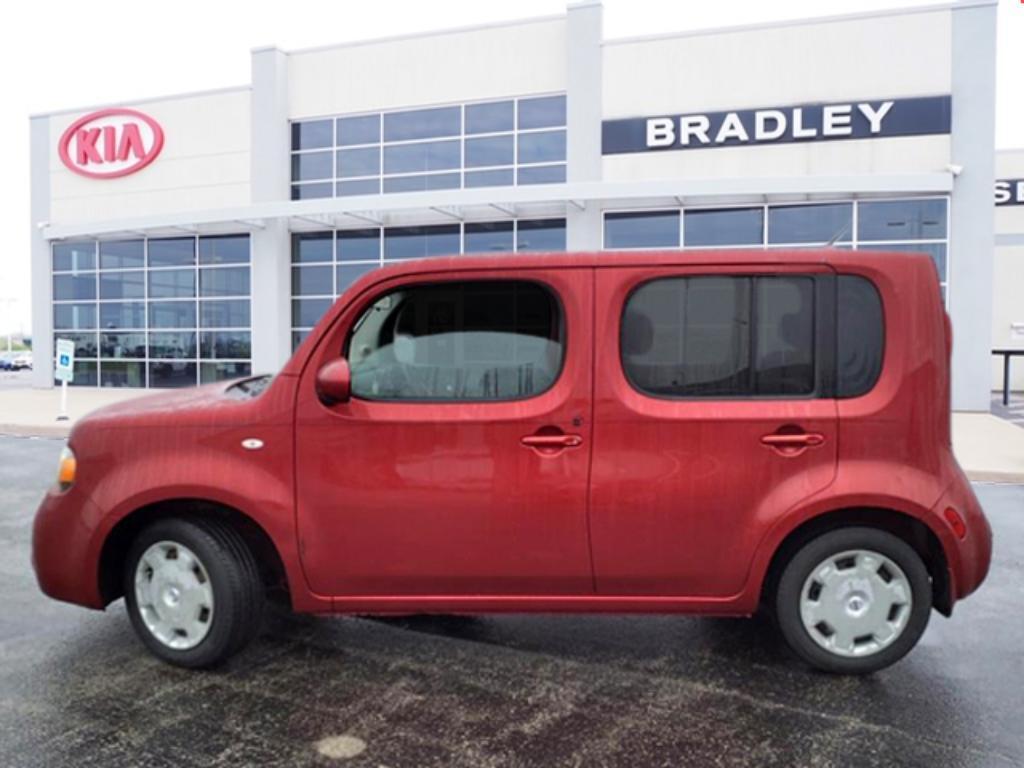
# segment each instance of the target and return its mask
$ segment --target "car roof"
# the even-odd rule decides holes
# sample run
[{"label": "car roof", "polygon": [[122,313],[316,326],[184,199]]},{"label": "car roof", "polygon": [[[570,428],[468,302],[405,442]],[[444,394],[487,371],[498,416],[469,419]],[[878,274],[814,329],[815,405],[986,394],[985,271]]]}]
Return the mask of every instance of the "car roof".
[{"label": "car roof", "polygon": [[418,259],[389,264],[373,273],[372,281],[377,282],[384,276],[399,276],[460,270],[515,270],[584,267],[601,268],[649,265],[763,265],[826,264],[840,268],[858,265],[882,267],[893,259],[930,261],[930,257],[923,250],[920,254],[901,251],[871,251],[834,248],[717,248],[713,249],[562,252],[472,254]]}]

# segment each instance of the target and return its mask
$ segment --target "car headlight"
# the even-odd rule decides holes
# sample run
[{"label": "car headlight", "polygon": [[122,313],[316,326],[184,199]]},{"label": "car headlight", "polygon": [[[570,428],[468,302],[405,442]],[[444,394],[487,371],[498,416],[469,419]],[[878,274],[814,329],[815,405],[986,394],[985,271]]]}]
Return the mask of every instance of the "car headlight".
[{"label": "car headlight", "polygon": [[75,481],[77,466],[77,461],[74,453],[68,446],[64,446],[60,455],[57,482],[61,490],[65,491],[71,487]]}]

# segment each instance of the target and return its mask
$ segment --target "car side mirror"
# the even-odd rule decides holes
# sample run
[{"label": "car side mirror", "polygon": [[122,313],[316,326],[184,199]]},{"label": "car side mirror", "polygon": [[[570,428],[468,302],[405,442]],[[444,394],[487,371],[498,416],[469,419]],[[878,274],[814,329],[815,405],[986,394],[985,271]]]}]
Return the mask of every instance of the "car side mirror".
[{"label": "car side mirror", "polygon": [[327,404],[333,404],[347,402],[351,396],[351,371],[347,360],[343,358],[338,358],[322,366],[317,373],[316,380],[316,387],[317,393],[321,400]]}]

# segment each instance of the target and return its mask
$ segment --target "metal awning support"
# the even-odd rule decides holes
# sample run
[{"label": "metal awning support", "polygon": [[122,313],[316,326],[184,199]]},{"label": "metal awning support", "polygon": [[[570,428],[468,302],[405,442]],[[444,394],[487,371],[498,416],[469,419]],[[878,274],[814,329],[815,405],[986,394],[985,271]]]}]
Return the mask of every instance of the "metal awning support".
[{"label": "metal awning support", "polygon": [[490,203],[489,207],[511,218],[516,218],[516,210],[514,206],[506,206],[496,203]]},{"label": "metal awning support", "polygon": [[383,222],[382,220],[365,213],[359,213],[346,211],[341,214],[365,223],[370,223],[376,226],[382,226]]},{"label": "metal awning support", "polygon": [[430,209],[440,214],[461,222],[465,219],[456,208],[439,206],[431,206]]}]

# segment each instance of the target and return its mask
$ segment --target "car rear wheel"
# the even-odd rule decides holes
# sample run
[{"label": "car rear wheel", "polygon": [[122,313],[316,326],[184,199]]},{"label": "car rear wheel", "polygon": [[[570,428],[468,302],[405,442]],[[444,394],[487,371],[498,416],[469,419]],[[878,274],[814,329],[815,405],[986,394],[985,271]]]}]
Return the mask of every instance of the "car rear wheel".
[{"label": "car rear wheel", "polygon": [[920,556],[906,543],[890,533],[875,528],[849,527],[823,534],[805,544],[787,563],[779,580],[775,603],[775,614],[780,631],[790,648],[805,662],[823,671],[848,674],[868,674],[895,663],[913,648],[926,628],[932,606],[932,590],[928,571]]},{"label": "car rear wheel", "polygon": [[236,531],[219,520],[169,518],[160,520],[145,528],[134,541],[127,557],[124,575],[124,591],[127,609],[134,629],[142,641],[156,656],[174,665],[197,668],[215,665],[241,649],[258,632],[265,597],[257,566],[250,550]]}]

